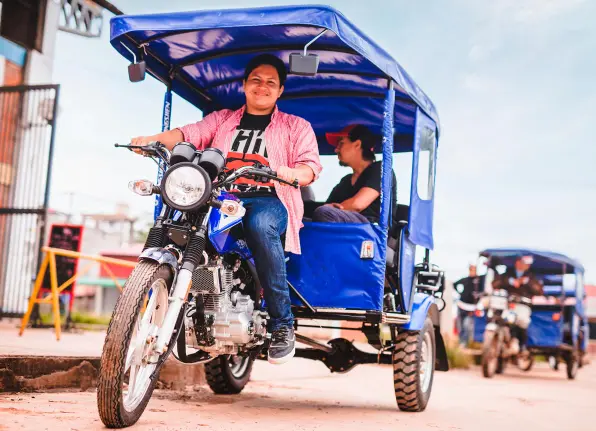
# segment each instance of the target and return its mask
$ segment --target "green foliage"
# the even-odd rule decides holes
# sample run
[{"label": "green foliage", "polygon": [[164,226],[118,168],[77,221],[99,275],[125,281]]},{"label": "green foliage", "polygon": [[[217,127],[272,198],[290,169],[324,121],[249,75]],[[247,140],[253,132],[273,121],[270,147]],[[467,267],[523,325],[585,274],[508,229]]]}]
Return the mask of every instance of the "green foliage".
[{"label": "green foliage", "polygon": [[471,356],[462,349],[457,342],[449,342],[446,346],[448,361],[451,368],[458,369],[469,369],[471,364],[473,360]]}]

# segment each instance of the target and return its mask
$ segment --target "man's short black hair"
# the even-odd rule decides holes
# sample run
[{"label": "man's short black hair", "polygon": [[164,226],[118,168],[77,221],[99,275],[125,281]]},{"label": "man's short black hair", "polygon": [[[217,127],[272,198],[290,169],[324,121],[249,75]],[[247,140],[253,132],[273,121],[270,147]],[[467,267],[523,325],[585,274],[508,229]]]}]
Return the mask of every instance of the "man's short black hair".
[{"label": "man's short black hair", "polygon": [[287,76],[287,72],[286,67],[283,61],[277,57],[271,54],[261,54],[251,59],[248,63],[245,70],[244,75],[244,81],[246,81],[253,70],[262,65],[268,65],[273,66],[277,70],[280,82],[280,86],[284,86]]},{"label": "man's short black hair", "polygon": [[349,140],[353,142],[357,140],[361,140],[362,155],[365,160],[374,161],[375,157],[374,149],[377,143],[377,139],[375,135],[371,132],[369,128],[363,125],[355,125],[348,133]]}]

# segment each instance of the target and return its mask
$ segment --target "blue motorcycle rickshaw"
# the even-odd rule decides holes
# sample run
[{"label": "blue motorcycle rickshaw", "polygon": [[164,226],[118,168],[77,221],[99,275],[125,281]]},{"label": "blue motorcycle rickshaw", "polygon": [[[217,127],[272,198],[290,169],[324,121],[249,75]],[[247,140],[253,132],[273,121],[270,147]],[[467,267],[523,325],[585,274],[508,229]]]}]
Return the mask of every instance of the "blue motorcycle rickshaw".
[{"label": "blue motorcycle rickshaw", "polygon": [[[542,285],[543,295],[534,297],[531,302],[531,315],[528,330],[528,348],[530,356],[522,360],[516,360],[518,367],[524,371],[530,371],[534,363],[534,357],[541,356],[547,358],[552,368],[557,370],[560,362],[565,364],[568,379],[575,379],[578,368],[582,367],[589,340],[589,328],[586,310],[587,297],[584,287],[584,269],[581,263],[562,254],[552,252],[527,249],[486,249],[479,254],[486,262],[488,269],[483,292],[491,292],[491,282],[497,274],[503,273],[505,269],[513,267],[516,259],[521,256],[529,256],[533,260],[530,270]],[[473,334],[475,342],[483,343],[489,307],[480,307],[475,313]],[[497,372],[503,372],[503,362]]]},{"label": "blue motorcycle rickshaw", "polygon": [[[111,43],[118,52],[131,61],[129,73],[131,81],[142,81],[146,72],[166,85],[162,130],[169,130],[173,92],[185,99],[205,114],[223,108],[238,109],[244,103],[241,87],[245,65],[253,55],[265,52],[275,54],[289,66],[289,74],[279,106],[283,111],[303,117],[313,125],[321,155],[335,154],[325,138],[325,131],[342,129],[346,123],[362,123],[379,134],[383,164],[380,223],[346,224],[305,222],[300,232],[302,255],[287,255],[287,272],[296,320],[297,340],[308,347],[297,349],[295,356],[322,361],[333,372],[347,372],[359,363],[392,364],[396,402],[402,411],[424,411],[431,393],[434,370],[448,371],[445,345],[439,328],[444,275],[429,259],[433,243],[433,215],[439,120],[433,103],[394,59],[336,10],[321,5],[190,12],[116,17],[111,20]],[[277,173],[255,167],[227,176],[215,151],[189,151],[189,144],[175,146],[171,154],[157,143],[143,149],[155,156],[165,173],[158,183],[136,182],[131,185],[138,194],[158,194],[155,225],[151,229],[142,255],[115,309],[106,340],[99,381],[98,406],[104,424],[114,427],[128,426],[137,421],[151,396],[160,367],[171,352],[184,363],[204,363],[209,386],[217,393],[239,393],[248,382],[253,361],[266,356],[268,316],[259,289],[253,262],[242,233],[242,204],[232,200],[218,188],[234,175],[275,178]],[[364,353],[343,337],[323,342],[299,334],[311,319],[362,323],[356,330],[363,332],[377,353]],[[212,172],[211,182],[200,185],[208,190],[197,204],[180,208],[167,195],[168,188],[163,186],[177,169],[193,171],[200,180]],[[400,205],[392,217],[390,197],[393,153],[412,153],[410,205]],[[141,308],[143,295],[148,295],[148,304]]]}]

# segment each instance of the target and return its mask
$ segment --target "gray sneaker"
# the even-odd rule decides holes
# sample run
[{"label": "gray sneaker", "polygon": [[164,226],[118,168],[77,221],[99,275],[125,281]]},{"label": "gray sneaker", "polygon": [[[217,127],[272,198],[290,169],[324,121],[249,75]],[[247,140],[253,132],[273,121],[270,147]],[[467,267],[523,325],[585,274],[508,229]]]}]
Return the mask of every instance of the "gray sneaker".
[{"label": "gray sneaker", "polygon": [[277,330],[273,331],[270,345],[268,351],[268,362],[274,364],[283,364],[292,358],[295,353],[295,338],[294,329],[291,327],[282,327]]}]

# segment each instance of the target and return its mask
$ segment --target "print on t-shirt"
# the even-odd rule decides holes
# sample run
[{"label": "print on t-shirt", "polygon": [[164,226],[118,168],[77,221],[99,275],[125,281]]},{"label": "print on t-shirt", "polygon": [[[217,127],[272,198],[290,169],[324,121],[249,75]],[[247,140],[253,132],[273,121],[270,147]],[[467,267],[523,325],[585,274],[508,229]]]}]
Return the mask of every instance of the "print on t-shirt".
[{"label": "print on t-shirt", "polygon": [[[234,170],[247,165],[251,166],[256,162],[268,167],[269,165],[264,130],[251,130],[238,128],[235,132],[230,150],[228,154],[226,165],[226,169],[230,170]],[[274,193],[274,184],[270,181],[266,183],[258,182],[252,179],[244,178],[238,178],[234,183],[228,186],[228,191],[242,194],[243,195],[250,194],[248,195],[262,194],[266,195]]]}]

